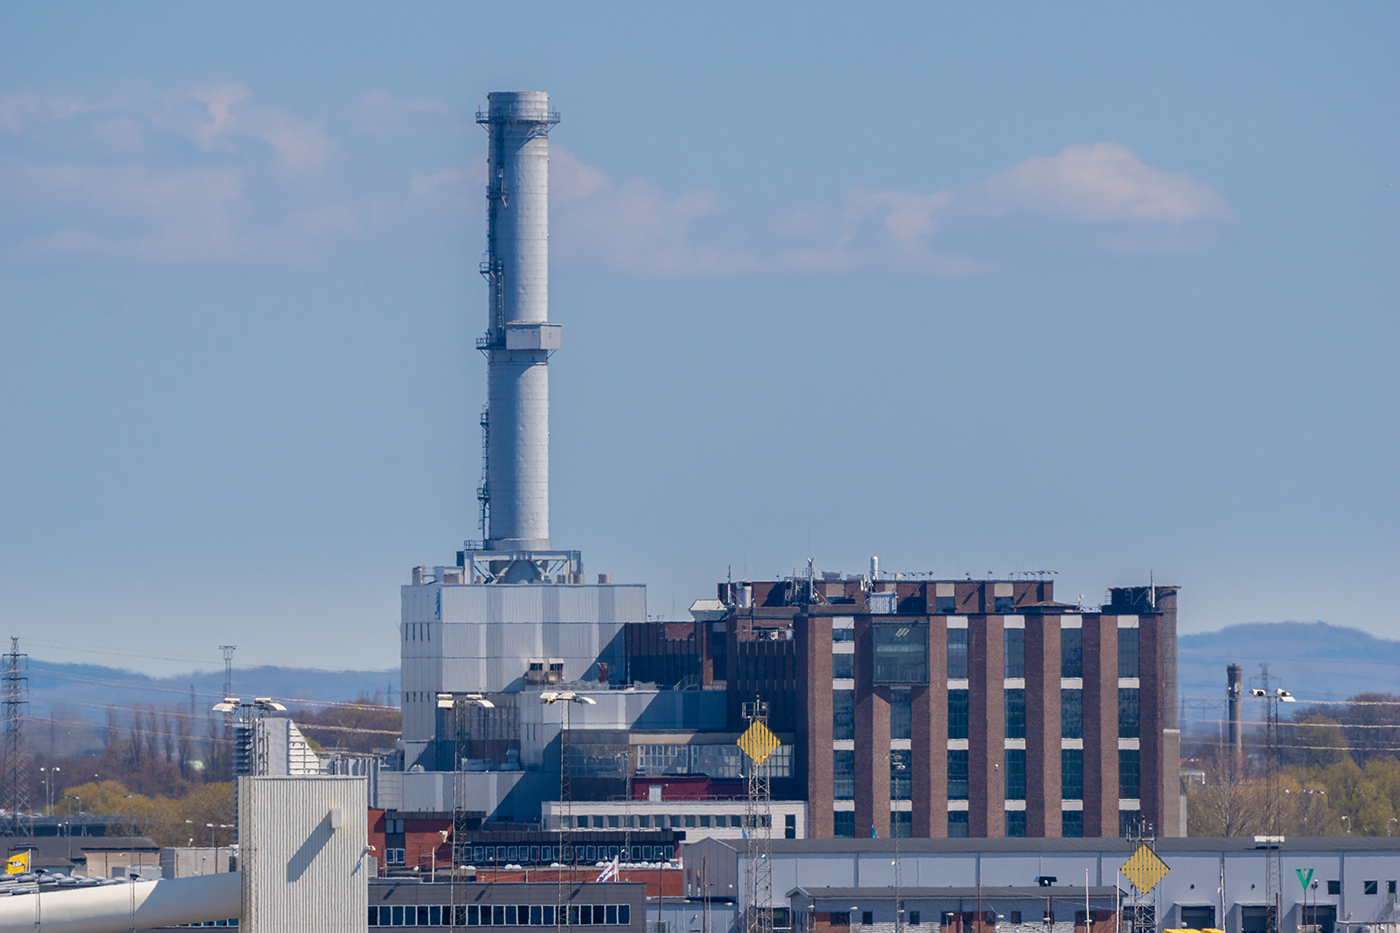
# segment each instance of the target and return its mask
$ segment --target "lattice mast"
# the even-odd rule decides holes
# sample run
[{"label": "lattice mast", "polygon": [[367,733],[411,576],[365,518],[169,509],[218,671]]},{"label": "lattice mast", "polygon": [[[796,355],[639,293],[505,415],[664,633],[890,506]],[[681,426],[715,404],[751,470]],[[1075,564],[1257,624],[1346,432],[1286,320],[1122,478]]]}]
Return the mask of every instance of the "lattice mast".
[{"label": "lattice mast", "polygon": [[746,876],[748,908],[744,923],[744,933],[773,933],[771,850],[771,787],[769,771],[763,764],[778,746],[778,740],[767,727],[768,704],[759,699],[743,704],[743,717],[751,724],[738,742],[749,758],[745,823],[748,838]]},{"label": "lattice mast", "polygon": [[15,834],[32,835],[32,820],[26,826],[20,816],[29,812],[29,762],[25,740],[24,721],[27,704],[28,679],[26,674],[27,656],[18,651],[18,637],[11,637],[11,652],[4,656],[4,681],[3,710],[5,725],[4,767],[5,771],[5,806],[11,815]]},{"label": "lattice mast", "polygon": [[1150,822],[1139,820],[1130,824],[1127,833],[1127,839],[1136,845],[1135,852],[1120,870],[1130,883],[1130,892],[1124,904],[1128,916],[1127,933],[1157,933],[1155,889],[1168,869],[1156,854],[1154,828]]},{"label": "lattice mast", "polygon": [[[233,750],[234,742],[234,722],[237,715],[233,710],[224,713],[221,747],[229,754],[229,767],[227,773],[230,779],[236,780],[238,772],[237,752]],[[225,672],[221,701],[232,697],[232,661],[236,645],[220,645],[219,649],[223,657]],[[216,768],[216,774],[223,770]]]}]

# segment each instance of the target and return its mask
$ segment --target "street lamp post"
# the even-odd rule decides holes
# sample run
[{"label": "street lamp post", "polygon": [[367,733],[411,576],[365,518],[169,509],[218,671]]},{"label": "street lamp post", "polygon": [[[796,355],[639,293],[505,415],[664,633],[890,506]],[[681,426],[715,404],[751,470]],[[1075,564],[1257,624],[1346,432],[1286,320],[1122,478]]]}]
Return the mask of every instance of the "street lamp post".
[{"label": "street lamp post", "polygon": [[62,770],[57,765],[51,768],[43,767],[39,769],[44,775],[45,791],[45,815],[51,815],[53,804],[52,786],[53,778]]}]

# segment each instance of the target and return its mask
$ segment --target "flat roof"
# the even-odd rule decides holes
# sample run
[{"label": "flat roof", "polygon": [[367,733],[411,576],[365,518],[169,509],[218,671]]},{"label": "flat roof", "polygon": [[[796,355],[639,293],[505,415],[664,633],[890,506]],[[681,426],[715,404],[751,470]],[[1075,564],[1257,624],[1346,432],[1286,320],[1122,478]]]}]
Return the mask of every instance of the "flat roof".
[{"label": "flat roof", "polygon": [[[963,855],[1113,853],[1127,856],[1140,844],[1121,837],[1097,838],[983,838],[937,839],[904,838],[897,841],[901,855],[934,854]],[[773,839],[771,843],[773,855],[822,855],[894,854],[897,842],[890,838],[857,839]],[[1280,848],[1287,853],[1310,853],[1331,852],[1400,854],[1400,837],[1288,837]],[[1252,836],[1223,837],[1160,838],[1153,844],[1157,853],[1243,853],[1268,850],[1256,847]]]},{"label": "flat roof", "polygon": [[[980,894],[984,901],[995,899],[1044,899],[1051,896],[1061,899],[1085,896],[1085,888],[1069,886],[1046,887],[1032,886],[982,886]],[[814,900],[849,900],[855,902],[874,900],[889,901],[893,887],[843,887],[809,888],[799,886],[789,891],[786,896],[803,895]],[[977,900],[980,890],[975,887],[901,887],[900,899],[949,900]],[[1088,889],[1090,898],[1111,898],[1117,896],[1119,889],[1106,886],[1093,886]]]}]

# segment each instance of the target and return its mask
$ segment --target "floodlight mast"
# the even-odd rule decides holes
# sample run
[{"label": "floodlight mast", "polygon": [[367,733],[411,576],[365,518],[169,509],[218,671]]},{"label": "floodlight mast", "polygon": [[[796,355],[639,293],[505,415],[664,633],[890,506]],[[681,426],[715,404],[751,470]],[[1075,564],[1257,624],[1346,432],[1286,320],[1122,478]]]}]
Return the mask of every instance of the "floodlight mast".
[{"label": "floodlight mast", "polygon": [[574,884],[576,872],[575,850],[572,844],[572,801],[569,753],[570,731],[570,710],[573,705],[598,705],[594,698],[572,691],[553,691],[540,694],[540,701],[546,705],[563,704],[559,744],[560,764],[560,804],[563,812],[559,814],[559,854],[557,880],[556,929],[572,931],[573,923],[569,911],[564,871],[568,869],[569,885]]},{"label": "floodlight mast", "polygon": [[453,814],[451,833],[450,863],[451,869],[448,925],[453,928],[465,926],[465,904],[459,919],[457,902],[458,888],[457,883],[462,865],[462,840],[465,834],[465,791],[464,762],[467,756],[466,710],[470,708],[493,709],[496,705],[481,693],[464,693],[438,692],[436,696],[436,708],[452,710],[454,747]]},{"label": "floodlight mast", "polygon": [[1283,838],[1280,832],[1280,802],[1279,779],[1280,762],[1279,727],[1279,704],[1297,702],[1290,692],[1281,688],[1270,690],[1266,688],[1251,688],[1251,695],[1264,701],[1266,705],[1266,818],[1269,834],[1266,838],[1266,895],[1267,933],[1280,933],[1279,914],[1281,906],[1282,868],[1282,848]]}]

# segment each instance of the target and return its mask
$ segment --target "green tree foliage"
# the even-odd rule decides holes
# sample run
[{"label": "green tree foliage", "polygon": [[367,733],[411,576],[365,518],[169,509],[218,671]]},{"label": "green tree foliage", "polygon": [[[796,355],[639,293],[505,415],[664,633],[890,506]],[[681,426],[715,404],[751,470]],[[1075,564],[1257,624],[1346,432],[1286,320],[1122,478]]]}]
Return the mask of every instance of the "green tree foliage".
[{"label": "green tree foliage", "polygon": [[233,825],[233,785],[229,783],[212,783],[203,785],[181,796],[147,796],[130,790],[115,779],[77,785],[65,791],[64,807],[76,812],[79,804],[85,812],[109,815],[108,832],[115,834],[148,835],[162,846],[189,845],[229,844],[233,830],[223,827]]}]

